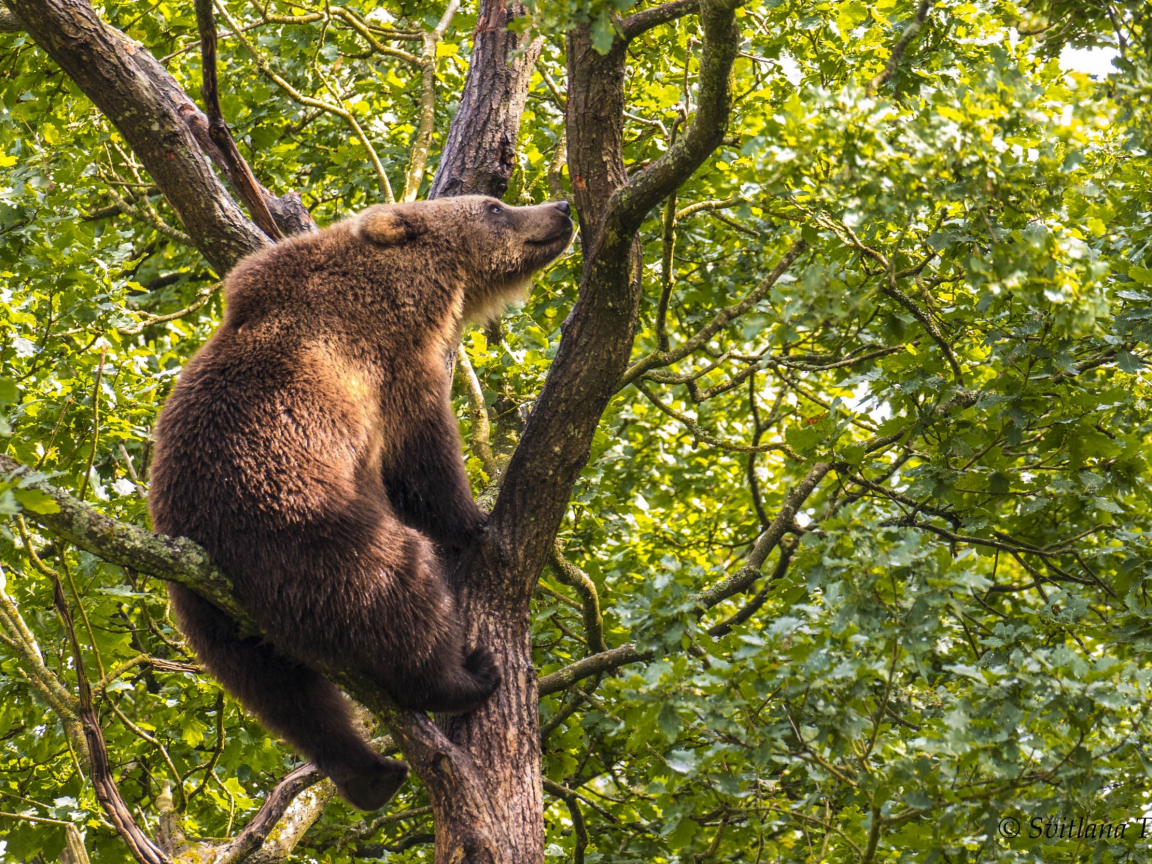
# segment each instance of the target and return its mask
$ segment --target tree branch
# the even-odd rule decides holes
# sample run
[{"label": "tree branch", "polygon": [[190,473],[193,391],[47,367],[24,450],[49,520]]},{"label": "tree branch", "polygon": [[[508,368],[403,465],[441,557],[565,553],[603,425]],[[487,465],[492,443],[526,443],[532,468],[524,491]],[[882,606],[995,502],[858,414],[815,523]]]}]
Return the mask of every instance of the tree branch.
[{"label": "tree branch", "polygon": [[642,382],[636,381],[635,386],[657,409],[686,426],[694,438],[716,448],[732,452],[753,454],[767,452],[782,452],[799,462],[800,456],[786,444],[745,445],[721,439],[708,433],[690,418],[663,403]]},{"label": "tree branch", "polygon": [[779,279],[808,247],[807,241],[800,239],[792,245],[764,280],[741,300],[719,311],[708,324],[674,350],[656,350],[633,363],[622,375],[618,386],[623,387],[634,381],[651,368],[672,365],[697,350],[734,319],[746,313],[767,294]]},{"label": "tree branch", "polygon": [[180,110],[185,103],[198,113],[173,79],[147,51],[118,31],[104,24],[86,0],[5,0],[35,41],[65,72],[116,127],[151,175],[180,219],[183,229],[218,273],[225,274],[238,259],[268,244],[267,237],[244,215],[218,181]]},{"label": "tree branch", "polygon": [[394,197],[390,182],[377,153],[363,128],[354,115],[345,105],[328,102],[305,95],[299,91],[273,69],[268,61],[244,34],[244,29],[220,2],[215,2],[216,7],[232,29],[237,38],[252,58],[261,73],[280,88],[292,99],[302,105],[319,109],[342,119],[351,129],[366,151],[379,180],[387,202],[394,202]]},{"label": "tree branch", "polygon": [[26,517],[73,544],[112,563],[185,585],[207,599],[251,632],[256,632],[251,617],[233,596],[231,581],[214,567],[203,549],[188,539],[163,536],[110,518],[43,480],[34,472],[7,456],[0,455],[0,470],[9,480],[18,479],[21,487],[34,489],[49,496],[60,510],[54,513],[25,512]]},{"label": "tree branch", "polygon": [[559,539],[554,544],[551,560],[553,573],[560,582],[574,589],[580,595],[588,648],[591,653],[603,652],[607,650],[603,634],[603,623],[597,589],[589,576],[564,557]]},{"label": "tree branch", "polygon": [[696,13],[700,6],[700,0],[673,0],[633,14],[620,21],[620,31],[626,41],[631,41],[650,29],[669,22],[683,16]]},{"label": "tree branch", "polygon": [[564,690],[578,681],[593,675],[599,675],[622,666],[652,658],[652,652],[641,652],[632,643],[592,655],[540,678],[538,683],[540,696],[544,696]]},{"label": "tree branch", "polygon": [[609,207],[608,223],[613,233],[632,235],[648,212],[682,183],[687,180],[722,141],[727,128],[731,104],[731,70],[739,49],[739,34],[733,13],[743,0],[700,0],[701,23],[704,34],[704,47],[701,55],[696,113],[689,128],[663,156],[617,191]]},{"label": "tree branch", "polygon": [[890,80],[894,76],[904,52],[911,41],[916,36],[923,25],[931,5],[931,0],[922,0],[915,16],[893,48],[885,68],[870,81],[867,86],[867,91],[870,96],[875,95],[878,89]]},{"label": "tree branch", "polygon": [[417,132],[413,142],[401,201],[415,201],[424,175],[434,130],[436,95],[437,45],[446,31],[459,6],[459,0],[450,0],[436,27],[423,35],[423,46],[419,63],[422,77],[421,112]]},{"label": "tree branch", "polygon": [[760,535],[748,556],[746,565],[727,578],[701,593],[699,601],[703,608],[714,606],[723,600],[745,590],[759,577],[760,569],[770,553],[792,527],[797,512],[832,467],[831,462],[816,462],[802,480],[788,493],[780,510],[768,529]]},{"label": "tree branch", "polygon": [[465,385],[472,419],[472,427],[471,444],[476,454],[480,459],[491,484],[497,481],[498,467],[491,445],[491,426],[481,384],[462,344],[457,351],[457,370]]},{"label": "tree branch", "polygon": [[283,237],[270,212],[250,167],[240,154],[224,119],[219,99],[216,56],[217,36],[212,0],[194,0],[197,23],[201,38],[202,78],[202,91],[208,118],[210,136],[228,166],[228,172],[255,222],[271,240],[278,241]]},{"label": "tree branch", "polygon": [[298,795],[325,779],[312,763],[308,763],[287,774],[266,797],[257,813],[237,836],[218,852],[214,864],[239,864],[259,849]]},{"label": "tree branch", "polygon": [[529,42],[526,36],[509,30],[508,23],[524,15],[524,6],[517,0],[485,0],[480,4],[467,76],[459,107],[452,121],[428,196],[433,198],[472,194],[484,194],[499,198],[505,193],[515,164],[516,143],[533,67],[542,47],[540,38]]},{"label": "tree branch", "polygon": [[575,845],[573,855],[573,864],[584,864],[585,858],[585,851],[589,841],[588,834],[579,804],[577,796],[573,791],[562,785],[544,777],[543,784],[545,790],[564,801],[570,813],[575,837]]}]

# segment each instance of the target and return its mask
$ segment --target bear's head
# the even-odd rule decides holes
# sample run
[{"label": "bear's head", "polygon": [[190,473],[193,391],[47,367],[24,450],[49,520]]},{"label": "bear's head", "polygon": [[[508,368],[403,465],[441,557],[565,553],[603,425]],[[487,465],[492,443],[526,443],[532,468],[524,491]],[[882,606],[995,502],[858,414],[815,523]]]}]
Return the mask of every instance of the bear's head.
[{"label": "bear's head", "polygon": [[566,250],[574,232],[568,203],[563,201],[530,206],[510,206],[488,196],[465,196],[428,201],[372,206],[357,216],[355,230],[359,237],[381,248],[424,248],[434,260],[439,255],[450,256],[459,271],[465,273],[463,316],[470,321],[483,321],[499,313],[507,303],[522,299],[533,274]]}]

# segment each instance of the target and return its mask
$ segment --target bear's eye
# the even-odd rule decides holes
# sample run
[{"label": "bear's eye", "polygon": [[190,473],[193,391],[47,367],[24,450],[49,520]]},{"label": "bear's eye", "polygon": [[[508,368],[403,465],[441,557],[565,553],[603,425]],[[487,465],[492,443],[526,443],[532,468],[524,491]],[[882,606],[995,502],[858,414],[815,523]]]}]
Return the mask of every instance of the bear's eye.
[{"label": "bear's eye", "polygon": [[488,206],[488,212],[495,215],[499,215],[503,212],[503,208],[497,204],[493,204]]}]

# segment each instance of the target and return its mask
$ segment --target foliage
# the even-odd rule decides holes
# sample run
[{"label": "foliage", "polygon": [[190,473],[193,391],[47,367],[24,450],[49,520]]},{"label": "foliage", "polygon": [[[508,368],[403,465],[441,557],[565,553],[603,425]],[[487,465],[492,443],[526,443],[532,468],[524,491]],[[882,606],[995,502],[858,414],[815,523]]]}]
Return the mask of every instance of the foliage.
[{"label": "foliage", "polygon": [[[548,858],[606,862],[825,860],[1147,860],[1141,826],[1152,766],[1143,738],[1152,691],[1151,498],[1146,478],[1152,403],[1147,365],[1152,334],[1148,26],[1146,9],[947,0],[932,8],[890,78],[871,86],[918,9],[904,0],[756,0],[742,10],[736,110],[724,148],[643,228],[645,293],[633,358],[651,360],[606,413],[561,535],[562,554],[596,586],[608,648],[632,642],[654,657],[543,699],[546,778],[578,794],[548,799]],[[11,33],[0,66],[0,319],[5,451],[118,518],[144,525],[150,427],[180,368],[220,319],[216,280],[109,124],[24,34]],[[63,822],[82,827],[93,862],[127,860],[123,845],[101,814],[60,714],[45,701],[42,678],[74,691],[77,674],[52,597],[51,567],[65,577],[90,680],[105,680],[99,709],[123,796],[152,829],[170,784],[190,837],[229,837],[294,760],[197,669],[168,616],[163,585],[22,529],[19,513],[48,505],[33,491],[8,483],[2,495],[0,643],[0,828],[10,860],[53,860],[64,844]],[[278,0],[265,7],[229,3],[254,46],[299,92],[341,102],[362,124],[394,189],[400,189],[421,106],[419,70],[370,44],[349,21]],[[299,102],[262,74],[233,36],[221,38],[223,109],[257,177],[277,193],[297,188],[321,225],[382,198],[380,179],[347,121]],[[507,455],[554,356],[579,278],[575,250],[541,277],[527,305],[463,342],[495,424],[493,446]],[[631,43],[625,152],[632,169],[656,159],[693,103],[699,26],[688,16]],[[294,861],[431,860],[428,814],[371,826],[335,800],[296,850]],[[543,201],[562,186],[563,109],[540,73],[533,79],[509,202]],[[191,95],[200,77],[192,4],[106,3],[101,14],[165,61]],[[576,594],[560,570],[548,570],[534,604],[534,651],[542,676],[591,653]],[[834,466],[797,515],[768,569],[748,590],[702,611],[699,593],[742,567],[755,540],[803,477],[826,461]],[[798,239],[809,247],[761,299],[672,366],[659,356],[660,291],[670,289],[667,326],[672,351],[759,284]],[[466,71],[474,9],[463,8],[440,44],[436,141],[442,140]],[[444,10],[406,1],[345,6],[389,45],[385,31],[431,30]],[[600,7],[541,3],[532,25],[548,35],[540,68],[563,82],[563,21],[602,17]],[[1064,71],[1055,56],[1066,42],[1124,46],[1107,82]],[[1029,837],[1032,818],[1132,824],[1120,838]],[[19,625],[35,636],[43,671],[16,649]],[[466,457],[478,492],[494,479],[473,446]],[[391,810],[427,804],[414,781]],[[467,441],[475,427],[463,386],[457,404]],[[754,612],[727,632],[716,627],[751,601]],[[1015,839],[999,830],[1006,816],[1023,823]]]}]

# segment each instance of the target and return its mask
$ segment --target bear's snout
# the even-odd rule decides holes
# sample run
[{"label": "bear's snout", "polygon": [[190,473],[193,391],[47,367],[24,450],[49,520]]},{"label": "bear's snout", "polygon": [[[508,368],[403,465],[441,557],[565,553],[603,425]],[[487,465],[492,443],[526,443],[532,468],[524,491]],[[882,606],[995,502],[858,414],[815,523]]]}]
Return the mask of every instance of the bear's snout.
[{"label": "bear's snout", "polygon": [[545,236],[528,238],[528,243],[535,245],[550,245],[563,242],[565,246],[573,234],[573,223],[571,217],[571,207],[567,201],[562,200],[551,204],[539,205],[553,210],[553,217],[548,220],[549,224]]}]

